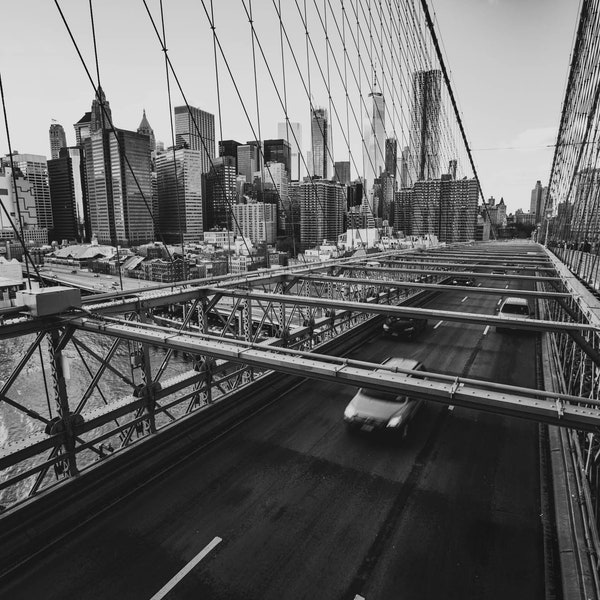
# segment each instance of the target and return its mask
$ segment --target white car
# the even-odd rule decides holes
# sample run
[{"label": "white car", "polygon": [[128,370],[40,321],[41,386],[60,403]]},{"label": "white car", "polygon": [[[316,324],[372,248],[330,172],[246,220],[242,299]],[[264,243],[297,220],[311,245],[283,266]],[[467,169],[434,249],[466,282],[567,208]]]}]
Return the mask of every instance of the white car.
[{"label": "white car", "polygon": [[[527,299],[519,297],[508,297],[503,300],[498,312],[498,316],[517,321],[530,319],[531,315],[529,304]],[[496,331],[500,332],[504,331],[508,331],[513,328],[508,328],[500,326],[496,326]],[[519,329],[516,326],[514,329]]]},{"label": "white car", "polygon": [[[350,429],[370,432],[375,430],[400,432],[404,438],[407,434],[409,424],[423,403],[420,399],[409,397],[402,392],[398,394],[367,388],[360,388],[344,411],[344,421]],[[386,360],[381,364],[402,369],[424,371],[426,367],[418,361],[410,359],[393,357]],[[405,377],[411,377],[408,373]],[[382,369],[377,371],[386,372]]]}]

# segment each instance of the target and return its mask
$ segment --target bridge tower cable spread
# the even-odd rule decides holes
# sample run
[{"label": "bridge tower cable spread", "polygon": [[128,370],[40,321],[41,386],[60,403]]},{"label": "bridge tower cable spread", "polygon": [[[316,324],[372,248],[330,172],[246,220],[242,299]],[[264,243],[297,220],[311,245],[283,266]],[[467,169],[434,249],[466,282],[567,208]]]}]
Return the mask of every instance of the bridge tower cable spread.
[{"label": "bridge tower cable spread", "polygon": [[[421,0],[421,4],[426,21],[438,59],[447,88],[458,125],[468,156],[473,172],[478,184],[480,194],[484,208],[487,211],[486,203],[481,184],[475,165],[460,113],[456,101],[453,90],[445,63],[438,40],[434,25],[430,15],[427,0]],[[497,237],[494,227],[490,219],[491,228],[495,238]]]}]

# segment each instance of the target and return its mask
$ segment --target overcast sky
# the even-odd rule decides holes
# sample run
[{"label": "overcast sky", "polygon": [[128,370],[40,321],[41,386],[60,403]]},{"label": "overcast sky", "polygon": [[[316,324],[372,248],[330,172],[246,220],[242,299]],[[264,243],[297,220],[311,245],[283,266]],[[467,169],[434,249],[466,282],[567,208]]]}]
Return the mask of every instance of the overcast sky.
[{"label": "overcast sky", "polygon": [[519,208],[529,211],[530,193],[538,179],[548,185],[554,149],[557,134],[573,42],[580,11],[580,2],[576,0],[428,0],[435,10],[453,80],[484,194],[505,199],[510,213]]},{"label": "overcast sky", "polygon": [[[577,0],[429,0],[436,17],[456,93],[485,196],[504,197],[510,212],[529,209],[530,191],[538,179],[547,185],[558,124],[579,8]],[[53,0],[20,0],[3,6],[0,62],[13,151],[49,155],[48,128],[53,118],[64,126],[69,144],[74,144],[73,124],[90,108],[93,91]],[[115,126],[136,130],[144,108],[158,139],[170,145],[168,102],[161,49],[141,0],[98,0],[94,1],[101,81],[111,106]],[[164,1],[168,50],[189,103],[217,114],[216,87],[211,32],[200,0],[168,0]],[[257,128],[249,27],[241,0],[214,1],[216,29],[246,100],[250,119]],[[222,63],[220,73],[223,139],[245,141],[254,137]],[[90,70],[94,71],[88,4],[85,0],[58,0]],[[253,0],[255,26],[273,65],[278,61],[279,36],[273,0]],[[261,138],[277,137],[277,122],[282,120],[277,97],[259,60],[259,95]],[[286,64],[289,118],[303,122],[303,147],[310,148],[309,115],[305,93],[288,56]],[[303,48],[303,33],[294,0],[280,0],[293,42]],[[317,104],[327,104],[313,63],[311,90]],[[0,129],[0,153],[9,151],[3,125]],[[152,13],[158,18],[158,0],[147,0]],[[183,103],[173,81],[173,105]],[[336,152],[336,160],[347,159]],[[204,2],[210,11],[210,0]]]}]

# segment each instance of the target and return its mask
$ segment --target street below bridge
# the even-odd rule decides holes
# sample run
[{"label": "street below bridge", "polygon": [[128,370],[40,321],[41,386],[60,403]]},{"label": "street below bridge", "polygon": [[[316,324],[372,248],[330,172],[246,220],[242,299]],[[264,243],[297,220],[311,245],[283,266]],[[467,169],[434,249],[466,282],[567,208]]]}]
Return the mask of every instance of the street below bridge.
[{"label": "street below bridge", "polygon": [[[534,422],[429,403],[417,415],[405,440],[347,432],[341,416],[356,389],[308,379],[267,407],[189,456],[56,543],[0,582],[0,597],[16,599],[189,599],[279,599],[322,598],[333,599],[512,598],[543,598],[546,578],[540,495],[539,425]],[[351,357],[377,362],[393,355],[422,360],[430,371],[536,388],[536,338],[534,334],[500,333],[482,325],[430,321],[422,335],[410,342],[383,338],[379,329]],[[426,306],[494,315],[499,299],[458,290],[440,294]],[[481,275],[477,283],[487,287],[506,285]]]}]

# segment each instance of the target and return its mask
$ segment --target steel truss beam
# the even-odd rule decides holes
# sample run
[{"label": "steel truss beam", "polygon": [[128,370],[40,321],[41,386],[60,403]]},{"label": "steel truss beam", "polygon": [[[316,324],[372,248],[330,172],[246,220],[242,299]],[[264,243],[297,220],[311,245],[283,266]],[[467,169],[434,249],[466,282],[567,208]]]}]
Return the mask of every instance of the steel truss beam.
[{"label": "steel truss beam", "polygon": [[71,322],[72,326],[85,331],[96,332],[191,353],[211,356],[220,359],[299,376],[332,381],[348,385],[365,386],[387,392],[403,391],[428,400],[531,419],[565,427],[571,427],[596,432],[600,426],[600,401],[572,396],[566,396],[537,390],[464,379],[430,373],[408,378],[397,371],[382,372],[381,364],[356,361],[328,356],[230,341],[223,341],[189,333],[182,333],[163,328],[134,325],[128,322],[108,322],[85,318]]}]

